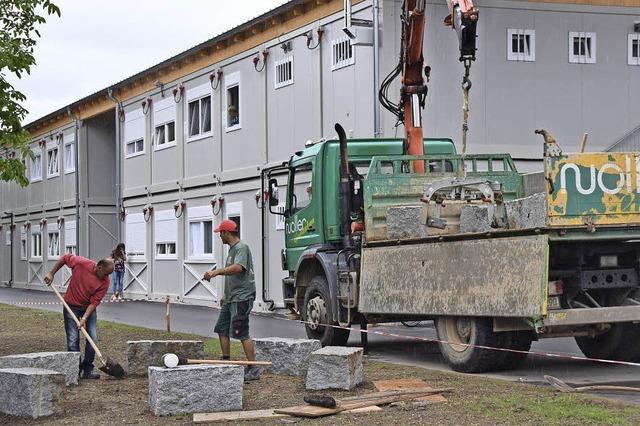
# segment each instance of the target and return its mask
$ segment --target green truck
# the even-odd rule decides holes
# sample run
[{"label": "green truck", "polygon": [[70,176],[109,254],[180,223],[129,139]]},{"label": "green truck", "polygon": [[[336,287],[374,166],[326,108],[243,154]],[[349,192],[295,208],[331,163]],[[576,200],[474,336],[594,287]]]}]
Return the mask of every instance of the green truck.
[{"label": "green truck", "polygon": [[[640,362],[640,293],[638,270],[640,263],[640,181],[638,153],[596,153],[564,154],[551,137],[544,143],[545,173],[520,174],[509,154],[459,155],[450,139],[425,139],[423,156],[403,156],[403,139],[347,140],[337,124],[339,140],[321,141],[295,153],[286,164],[262,172],[270,213],[284,215],[286,247],[282,250],[283,292],[286,307],[305,322],[307,337],[321,340],[322,345],[345,345],[350,331],[335,327],[356,324],[434,320],[443,358],[455,371],[476,372],[514,368],[525,359],[532,341],[542,338],[573,336],[586,357]],[[412,172],[418,161],[424,165],[425,173]],[[489,350],[485,347],[514,349],[510,351]],[[285,210],[275,208],[284,200]]]}]

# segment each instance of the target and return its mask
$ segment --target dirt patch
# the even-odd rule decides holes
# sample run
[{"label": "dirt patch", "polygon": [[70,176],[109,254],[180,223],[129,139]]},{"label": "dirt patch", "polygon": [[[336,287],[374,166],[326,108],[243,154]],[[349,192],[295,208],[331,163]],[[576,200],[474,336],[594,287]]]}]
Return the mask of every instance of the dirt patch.
[{"label": "dirt patch", "polygon": [[[542,387],[501,381],[370,361],[365,361],[365,383],[351,392],[339,391],[327,392],[336,397],[362,394],[374,390],[373,380],[399,378],[421,378],[434,387],[453,387],[455,392],[447,396],[447,403],[416,407],[410,404],[398,407],[387,407],[381,412],[333,416],[316,420],[292,419],[295,423],[384,425],[397,424],[454,424],[475,425],[518,424],[531,425],[552,424],[573,425],[596,424],[640,424],[640,407],[594,399],[586,395],[559,394]],[[39,420],[23,419],[0,415],[0,424],[30,425],[39,424],[92,424],[97,425],[120,424],[191,424],[191,416],[155,417],[148,408],[148,389],[146,377],[128,377],[122,381],[103,376],[100,380],[81,381],[79,385],[67,387],[60,400],[61,412],[54,416]],[[46,312],[0,305],[0,355],[45,351],[65,350],[62,314]],[[219,357],[218,341],[200,336],[180,333],[171,333],[104,322],[98,322],[99,346],[104,353],[126,366],[126,341],[146,339],[204,339],[207,356]],[[247,384],[244,391],[244,410],[276,408],[302,404],[302,398],[305,393],[303,378],[265,374],[260,381]],[[243,358],[240,344],[233,344],[232,357]],[[283,424],[283,420],[274,420],[263,424]]]}]

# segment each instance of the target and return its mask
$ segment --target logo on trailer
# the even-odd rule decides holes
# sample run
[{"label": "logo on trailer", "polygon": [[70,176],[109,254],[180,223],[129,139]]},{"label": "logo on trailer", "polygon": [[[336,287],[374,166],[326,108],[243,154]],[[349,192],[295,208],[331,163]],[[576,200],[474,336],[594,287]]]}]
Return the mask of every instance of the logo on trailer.
[{"label": "logo on trailer", "polygon": [[[596,187],[606,194],[615,195],[626,189],[626,193],[632,193],[633,191],[640,192],[640,175],[638,172],[640,169],[640,157],[636,158],[633,162],[629,155],[625,155],[625,169],[614,163],[604,163],[597,169],[595,164],[589,165],[589,176],[584,180],[579,168],[586,168],[586,166],[573,163],[567,163],[562,165],[560,171],[560,190],[567,190],[567,175],[573,170],[576,190],[583,195],[589,195],[595,193]],[[617,183],[614,187],[605,185],[604,178],[607,175],[618,175]],[[632,177],[635,172],[635,183]]]}]

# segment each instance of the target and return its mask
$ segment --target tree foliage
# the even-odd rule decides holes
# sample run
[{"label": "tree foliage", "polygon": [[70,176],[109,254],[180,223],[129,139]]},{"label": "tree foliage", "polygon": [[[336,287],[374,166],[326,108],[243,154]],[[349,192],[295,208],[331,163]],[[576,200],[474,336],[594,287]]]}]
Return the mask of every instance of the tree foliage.
[{"label": "tree foliage", "polygon": [[60,9],[48,0],[0,0],[0,180],[9,181],[15,181],[24,187],[29,183],[25,175],[25,166],[23,162],[30,159],[33,155],[29,147],[30,135],[23,129],[21,124],[27,113],[26,109],[20,104],[27,99],[24,95],[13,87],[7,80],[7,75],[13,75],[20,79],[25,73],[29,74],[32,66],[35,65],[34,50],[36,39],[41,36],[36,26],[46,23],[45,16],[60,15]]}]

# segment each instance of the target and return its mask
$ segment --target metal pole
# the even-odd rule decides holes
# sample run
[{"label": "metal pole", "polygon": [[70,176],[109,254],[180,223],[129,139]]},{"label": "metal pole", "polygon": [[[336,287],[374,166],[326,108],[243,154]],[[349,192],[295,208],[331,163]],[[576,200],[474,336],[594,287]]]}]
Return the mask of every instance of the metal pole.
[{"label": "metal pole", "polygon": [[373,0],[372,10],[373,16],[373,84],[374,88],[373,92],[374,118],[374,137],[377,138],[381,137],[381,126],[380,121],[381,117],[380,112],[380,104],[378,100],[380,73],[379,41],[379,0]]}]

